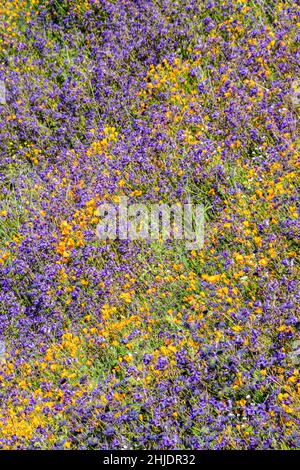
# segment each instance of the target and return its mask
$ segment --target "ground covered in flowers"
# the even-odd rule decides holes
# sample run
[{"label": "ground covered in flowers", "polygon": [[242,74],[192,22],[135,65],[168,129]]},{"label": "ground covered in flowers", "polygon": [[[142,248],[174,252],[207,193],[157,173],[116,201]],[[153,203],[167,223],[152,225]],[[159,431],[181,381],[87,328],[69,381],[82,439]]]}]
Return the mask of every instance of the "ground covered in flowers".
[{"label": "ground covered in flowers", "polygon": [[[300,449],[299,298],[297,261],[299,228],[297,186],[299,182],[298,143],[300,10],[298,1],[194,0],[47,0],[4,0],[0,7],[0,78],[6,86],[6,104],[0,105],[0,337],[7,349],[0,365],[0,449]],[[180,243],[114,241],[102,242],[96,238],[97,208],[104,201],[117,204],[121,196],[128,196],[130,202],[184,202],[188,200],[205,204],[205,248],[190,252]]]}]

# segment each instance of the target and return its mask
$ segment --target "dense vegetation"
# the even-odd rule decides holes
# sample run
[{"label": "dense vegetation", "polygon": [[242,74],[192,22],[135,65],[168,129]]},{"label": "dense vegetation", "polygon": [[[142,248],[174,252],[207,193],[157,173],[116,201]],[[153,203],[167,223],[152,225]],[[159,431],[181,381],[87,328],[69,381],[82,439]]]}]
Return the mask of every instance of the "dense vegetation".
[{"label": "dense vegetation", "polygon": [[[299,266],[297,262],[299,227],[297,185],[299,181],[299,142],[298,138],[300,9],[298,1],[254,0],[75,0],[3,0],[0,9],[0,78],[6,85],[6,102],[0,106],[0,338],[6,344],[6,357],[0,365],[0,447],[6,449],[287,449],[300,447],[299,302]],[[201,250],[187,251],[181,242],[99,241],[95,235],[98,206],[104,201],[116,204],[125,194],[131,202],[202,202],[205,207],[205,247]]]}]

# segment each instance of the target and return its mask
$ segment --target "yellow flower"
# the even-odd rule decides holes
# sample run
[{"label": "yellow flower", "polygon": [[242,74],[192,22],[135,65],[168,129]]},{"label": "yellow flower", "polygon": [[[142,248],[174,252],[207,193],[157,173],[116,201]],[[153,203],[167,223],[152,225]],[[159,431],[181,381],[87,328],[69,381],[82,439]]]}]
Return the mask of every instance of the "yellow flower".
[{"label": "yellow flower", "polygon": [[131,293],[129,292],[125,292],[120,294],[120,298],[125,300],[126,303],[130,303],[131,301]]},{"label": "yellow flower", "polygon": [[260,265],[264,267],[268,264],[268,260],[266,258],[262,258],[260,261]]},{"label": "yellow flower", "polygon": [[233,331],[234,331],[238,333],[238,332],[242,331],[242,327],[237,325],[236,325],[232,327]]}]

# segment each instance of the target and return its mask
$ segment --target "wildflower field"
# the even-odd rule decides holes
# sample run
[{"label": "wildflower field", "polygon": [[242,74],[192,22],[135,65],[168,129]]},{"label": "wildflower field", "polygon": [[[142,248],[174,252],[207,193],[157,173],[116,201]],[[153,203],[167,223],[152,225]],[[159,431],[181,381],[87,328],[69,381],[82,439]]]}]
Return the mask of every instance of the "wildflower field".
[{"label": "wildflower field", "polygon": [[[298,0],[2,0],[0,7],[0,79],[3,86],[0,110],[0,344],[0,449],[300,449],[299,209],[300,7]],[[190,201],[205,205],[205,240],[203,248],[188,251],[183,243],[173,240],[98,240],[96,233],[101,203],[117,204],[125,195],[130,203],[171,203]]]}]

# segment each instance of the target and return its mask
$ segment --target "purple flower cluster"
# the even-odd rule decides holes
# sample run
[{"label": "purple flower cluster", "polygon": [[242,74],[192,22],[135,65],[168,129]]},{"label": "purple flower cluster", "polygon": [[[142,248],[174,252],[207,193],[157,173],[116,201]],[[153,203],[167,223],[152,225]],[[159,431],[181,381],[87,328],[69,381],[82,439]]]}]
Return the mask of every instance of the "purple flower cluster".
[{"label": "purple flower cluster", "polygon": [[[298,239],[299,235],[299,132],[300,8],[296,1],[272,2],[173,0],[90,0],[4,1],[0,7],[0,79],[5,83],[5,102],[0,105],[0,338],[6,349],[6,358],[0,362],[0,449],[283,449],[300,447],[300,344]],[[206,222],[205,248],[188,252],[181,243],[135,242],[127,240],[99,241],[94,233],[99,219],[97,209],[104,201],[117,204],[121,196],[127,196],[130,203],[192,202],[205,204]]]}]

